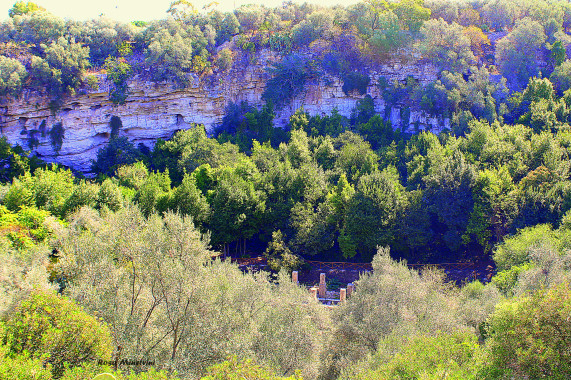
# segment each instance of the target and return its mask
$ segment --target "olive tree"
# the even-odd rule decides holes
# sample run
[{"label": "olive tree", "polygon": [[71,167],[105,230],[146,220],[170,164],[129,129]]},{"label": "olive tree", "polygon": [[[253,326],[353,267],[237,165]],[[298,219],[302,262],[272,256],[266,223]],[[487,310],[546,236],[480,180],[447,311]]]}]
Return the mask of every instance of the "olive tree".
[{"label": "olive tree", "polygon": [[65,292],[82,305],[91,313],[102,318],[108,324],[115,343],[123,347],[123,356],[131,358],[153,359],[160,367],[177,370],[180,375],[196,377],[202,375],[210,365],[221,362],[234,353],[241,358],[252,358],[285,375],[292,374],[299,368],[306,377],[315,377],[318,369],[317,361],[322,345],[322,338],[318,331],[328,330],[327,318],[322,307],[310,299],[307,292],[284,277],[278,278],[279,286],[270,283],[266,277],[244,273],[231,263],[211,259],[215,253],[209,250],[207,238],[195,229],[190,219],[167,212],[163,218],[153,213],[146,219],[136,207],[131,206],[101,218],[94,210],[84,208],[71,220],[68,234],[59,241],[61,256],[59,270],[69,281]]},{"label": "olive tree", "polygon": [[475,63],[475,58],[471,50],[471,44],[470,40],[463,32],[463,27],[455,23],[449,24],[442,19],[434,20],[426,21],[420,30],[422,38],[419,44],[420,52],[427,58],[433,61],[439,67],[443,70],[465,72]]}]

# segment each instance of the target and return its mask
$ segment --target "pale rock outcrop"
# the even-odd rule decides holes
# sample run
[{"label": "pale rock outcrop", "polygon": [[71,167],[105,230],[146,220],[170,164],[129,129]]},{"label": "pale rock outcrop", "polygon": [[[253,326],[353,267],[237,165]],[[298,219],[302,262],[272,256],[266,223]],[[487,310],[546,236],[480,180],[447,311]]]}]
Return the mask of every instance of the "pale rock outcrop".
[{"label": "pale rock outcrop", "polygon": [[[120,133],[136,144],[142,143],[151,148],[158,138],[169,139],[176,131],[190,128],[193,123],[204,124],[209,132],[221,122],[227,105],[231,102],[246,101],[255,106],[262,106],[261,95],[270,76],[265,68],[279,58],[270,51],[263,51],[256,56],[255,62],[225,74],[218,74],[200,78],[193,76],[189,87],[182,89],[175,88],[171,83],[156,83],[144,81],[137,77],[129,82],[130,93],[124,105],[114,105],[109,98],[109,84],[102,74],[98,88],[84,90],[76,95],[63,98],[57,108],[51,105],[48,98],[37,92],[26,91],[18,99],[0,99],[0,131],[12,145],[19,144],[28,149],[31,138],[35,139],[32,150],[46,161],[59,163],[87,173],[98,150],[109,141],[110,133],[109,123],[112,116],[120,116],[123,126]],[[291,115],[300,107],[312,115],[328,115],[336,108],[341,115],[350,116],[357,102],[366,95],[346,94],[342,91],[343,82],[338,77],[324,76],[317,81],[308,83],[303,92],[277,113],[275,120],[275,127],[285,127]],[[403,81],[409,74],[424,84],[436,80],[437,74],[435,67],[425,63],[403,65],[398,62],[392,62],[372,69],[367,94],[373,98],[376,110],[384,113],[385,104],[376,83],[382,75],[390,81],[396,80]],[[409,131],[430,130],[436,133],[448,126],[448,120],[439,120],[413,111],[404,129]],[[60,121],[65,131],[62,146],[58,153],[54,151],[47,131]],[[394,127],[401,126],[400,110],[392,109],[389,115]]]}]

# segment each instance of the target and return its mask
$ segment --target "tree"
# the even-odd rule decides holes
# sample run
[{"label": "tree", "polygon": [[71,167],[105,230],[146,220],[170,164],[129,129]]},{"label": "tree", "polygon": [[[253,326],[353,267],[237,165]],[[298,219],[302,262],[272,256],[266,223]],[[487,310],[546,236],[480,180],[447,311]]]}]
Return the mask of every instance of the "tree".
[{"label": "tree", "polygon": [[224,361],[234,352],[240,359],[251,358],[274,371],[290,376],[299,368],[307,378],[316,378],[319,357],[324,337],[316,332],[329,329],[327,314],[317,302],[310,300],[306,290],[292,283],[285,274],[278,277],[278,285],[271,283],[264,277],[242,272],[236,265],[211,259],[215,252],[208,250],[207,236],[195,229],[190,219],[166,212],[163,217],[153,214],[146,219],[137,208],[130,206],[116,213],[107,213],[103,218],[92,210],[84,209],[70,220],[69,234],[61,240],[58,248],[61,254],[58,269],[68,280],[66,293],[81,302],[86,310],[97,313],[107,324],[115,341],[123,348],[122,357],[150,360],[176,371],[182,377],[198,378],[205,375],[208,367]]},{"label": "tree", "polygon": [[474,374],[476,368],[475,361],[478,351],[478,345],[476,337],[471,333],[454,333],[450,334],[440,333],[433,335],[404,335],[396,334],[380,341],[378,351],[368,360],[361,364],[345,370],[340,379],[356,379],[360,380],[371,379],[433,378],[444,376],[452,378],[475,379]]},{"label": "tree", "polygon": [[268,70],[273,77],[266,83],[266,87],[261,98],[267,102],[271,102],[279,110],[289,102],[303,90],[306,81],[310,75],[310,71],[307,62],[302,56],[293,53],[283,58],[282,62],[276,64]]},{"label": "tree", "polygon": [[358,253],[363,260],[368,261],[376,252],[378,246],[387,246],[393,243],[396,239],[397,222],[405,207],[406,198],[404,188],[399,181],[398,173],[394,167],[389,167],[381,172],[367,175],[360,178],[357,188],[347,207],[346,222],[343,234],[356,248],[356,252],[351,250],[342,253],[347,257],[351,257]]},{"label": "tree", "polygon": [[175,20],[179,21],[183,21],[187,16],[193,15],[197,13],[195,6],[190,2],[186,0],[176,0],[171,2],[169,7],[167,11]]},{"label": "tree", "polygon": [[239,23],[243,33],[248,32],[252,34],[261,26],[264,20],[263,8],[257,5],[251,4],[249,5],[244,5],[234,11]]},{"label": "tree", "polygon": [[568,349],[569,345],[570,327],[568,321],[571,316],[571,290],[568,284],[563,284],[553,288],[536,291],[529,295],[507,300],[499,304],[495,312],[487,322],[487,329],[488,337],[486,341],[485,350],[486,355],[483,359],[483,368],[479,376],[496,378],[513,376],[518,377],[536,378],[547,377],[554,379],[565,379],[571,375],[571,357]]},{"label": "tree", "polygon": [[64,36],[65,28],[65,24],[64,20],[46,11],[39,10],[31,13],[21,15],[17,15],[12,19],[14,27],[14,39],[21,42],[25,42],[34,45],[34,52],[41,53],[43,49],[40,45],[57,41],[60,37]]},{"label": "tree", "polygon": [[471,233],[476,235],[476,239],[486,252],[490,251],[493,242],[500,242],[510,229],[514,217],[517,212],[517,193],[512,178],[504,165],[498,170],[486,170],[479,172],[478,176],[475,181],[473,192],[474,202],[474,207],[467,228],[465,235],[462,237],[465,242],[469,241]]},{"label": "tree", "polygon": [[549,79],[555,87],[557,91],[558,95],[561,95],[571,87],[571,60],[566,60],[555,68],[551,75],[550,75]]},{"label": "tree", "polygon": [[324,373],[331,378],[338,378],[340,372],[363,357],[382,349],[384,338],[401,335],[403,330],[409,335],[438,335],[450,333],[458,334],[463,331],[468,332],[467,326],[458,318],[454,299],[445,289],[442,274],[429,270],[420,275],[416,270],[408,268],[404,262],[397,262],[391,259],[388,248],[380,248],[372,261],[373,271],[363,275],[356,283],[356,290],[350,301],[340,307],[336,315],[337,328],[333,333],[324,362],[325,366]]},{"label": "tree", "polygon": [[172,197],[170,208],[179,214],[192,217],[195,226],[200,227],[204,225],[208,220],[210,216],[210,208],[205,197],[196,186],[195,181],[196,181],[195,177],[187,174],[184,175],[181,185],[175,188]]},{"label": "tree", "polygon": [[78,43],[73,40],[69,41],[61,36],[57,41],[53,41],[50,45],[42,45],[45,57],[45,60],[38,58],[32,61],[32,71],[39,80],[49,85],[49,92],[55,95],[60,95],[65,92],[73,92],[81,85],[84,71],[89,65],[89,47],[83,47]]},{"label": "tree", "polygon": [[303,262],[301,258],[297,255],[293,254],[284,241],[282,232],[279,230],[272,233],[272,239],[263,255],[268,259],[268,265],[270,269],[276,272],[283,270],[289,273],[300,268]]},{"label": "tree", "polygon": [[[472,189],[474,181],[474,168],[465,159],[461,152],[456,151],[450,156],[445,156],[440,158],[434,157],[432,164],[428,170],[428,175],[424,177],[426,201],[431,213],[437,217],[438,222],[433,225],[435,233],[452,252],[456,252],[460,249],[462,242],[461,237],[466,230],[474,202],[472,194]],[[429,154],[438,154],[433,152]]]},{"label": "tree", "polygon": [[27,78],[28,74],[26,69],[19,60],[9,58],[4,56],[0,56],[0,95],[4,96],[9,95],[16,96],[21,92],[24,82]]},{"label": "tree", "polygon": [[408,42],[408,38],[406,34],[402,32],[399,23],[399,17],[392,11],[388,11],[378,16],[378,22],[379,27],[373,31],[371,36],[368,41],[372,49],[373,53],[379,55],[382,59],[394,51],[404,46]]},{"label": "tree", "polygon": [[482,9],[482,13],[483,19],[490,28],[500,31],[512,26],[517,17],[518,10],[515,2],[500,0],[495,0],[486,4]]},{"label": "tree", "polygon": [[9,16],[13,18],[14,17],[20,15],[24,15],[33,13],[37,11],[45,11],[45,8],[42,7],[34,3],[30,2],[17,1],[13,6],[8,12]]},{"label": "tree", "polygon": [[425,21],[429,20],[431,14],[431,10],[423,6],[424,4],[424,0],[400,0],[402,1],[390,3],[390,7],[392,10],[398,17],[402,29],[412,32],[418,32]]},{"label": "tree", "polygon": [[419,47],[422,54],[427,58],[432,60],[441,70],[445,70],[464,73],[475,63],[475,58],[470,48],[471,44],[469,39],[464,35],[462,27],[455,23],[449,24],[442,19],[437,20],[432,20],[426,21],[420,30],[423,39],[419,43]]},{"label": "tree", "polygon": [[240,361],[234,356],[229,359],[221,363],[212,366],[208,368],[206,376],[202,377],[201,380],[236,380],[240,377],[249,379],[250,380],[302,380],[302,378],[296,375],[286,378],[275,375],[270,371],[263,367],[257,365],[252,362],[252,360],[245,359]]},{"label": "tree", "polygon": [[357,183],[360,177],[375,172],[378,168],[378,155],[370,148],[370,143],[366,141],[360,136],[351,132],[345,132],[336,139],[336,144],[341,145],[339,151],[335,165],[336,168],[347,175],[347,179],[352,183]]},{"label": "tree", "polygon": [[127,81],[131,76],[133,71],[131,65],[123,58],[106,57],[104,66],[107,74],[107,78],[113,82],[115,88],[110,91],[110,97],[114,104],[124,104],[129,93]]},{"label": "tree", "polygon": [[183,37],[184,36],[178,32],[172,36],[167,29],[160,29],[153,37],[146,51],[146,64],[153,68],[152,73],[153,79],[157,81],[164,80],[173,80],[181,86],[187,85],[189,81],[186,74],[191,71],[193,54],[192,39]]},{"label": "tree", "polygon": [[129,141],[127,137],[122,136],[120,137],[110,139],[109,144],[101,149],[97,152],[96,160],[92,162],[91,170],[95,173],[99,173],[109,175],[113,175],[118,168],[124,165],[128,165],[136,162],[140,160],[142,156],[140,151]]},{"label": "tree", "polygon": [[470,39],[471,49],[475,56],[479,57],[484,56],[486,50],[492,47],[488,36],[483,33],[482,29],[472,25],[464,29],[463,33]]},{"label": "tree", "polygon": [[244,253],[246,246],[246,241],[251,238],[260,229],[265,209],[265,193],[255,189],[252,178],[244,178],[235,170],[228,168],[222,168],[217,180],[217,184],[211,201],[212,215],[209,226],[213,233],[212,239],[214,244],[223,245],[225,254],[229,253],[229,243],[236,242],[236,252]]},{"label": "tree", "polygon": [[543,27],[539,23],[528,18],[525,18],[517,21],[513,30],[505,37],[498,41],[496,48],[496,61],[501,72],[516,89],[520,89],[527,83],[529,78],[538,74],[539,69],[536,59],[536,53],[540,47],[542,47],[546,40],[546,36]]}]

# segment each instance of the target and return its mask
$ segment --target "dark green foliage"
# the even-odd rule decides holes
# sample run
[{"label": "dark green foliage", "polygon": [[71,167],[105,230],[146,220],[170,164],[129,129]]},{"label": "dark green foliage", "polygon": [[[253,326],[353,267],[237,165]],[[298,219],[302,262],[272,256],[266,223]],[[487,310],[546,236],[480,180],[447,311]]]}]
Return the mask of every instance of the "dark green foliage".
[{"label": "dark green foliage", "polygon": [[566,57],[566,51],[561,41],[556,41],[550,47],[550,56],[553,66],[556,67],[560,65],[565,61]]},{"label": "dark green foliage", "polygon": [[58,123],[54,124],[48,133],[52,147],[56,154],[60,151],[63,144],[63,142],[65,131],[62,122],[56,122]]},{"label": "dark green foliage", "polygon": [[105,61],[105,68],[107,72],[107,78],[113,82],[114,88],[110,93],[110,98],[114,104],[124,104],[129,92],[127,81],[132,76],[132,68],[124,58],[120,58],[108,57]]},{"label": "dark green foliage", "polygon": [[214,193],[210,202],[212,210],[212,217],[209,224],[214,232],[212,239],[213,244],[222,245],[225,247],[229,243],[249,240],[259,230],[262,225],[263,217],[265,210],[265,194],[255,188],[251,178],[245,178],[236,170],[227,169],[220,173]]},{"label": "dark green foliage", "polygon": [[370,79],[368,75],[357,72],[351,72],[343,75],[343,84],[342,89],[345,94],[348,94],[354,91],[362,95],[367,92],[367,86],[369,85]]},{"label": "dark green foliage", "polygon": [[397,172],[394,168],[389,168],[380,173],[374,173],[360,178],[355,194],[349,203],[346,216],[347,220],[344,235],[355,245],[355,251],[347,250],[343,252],[346,257],[351,257],[359,252],[361,260],[370,261],[376,252],[378,246],[384,246],[392,244],[396,235],[396,231],[400,217],[405,207],[406,201],[404,189],[400,183]]},{"label": "dark green foliage", "polygon": [[34,156],[28,157],[27,153],[19,146],[11,147],[8,143],[6,137],[2,136],[0,139],[0,181],[4,183],[11,182],[13,178],[22,175],[26,172],[34,170],[45,165],[46,164]]},{"label": "dark green foliage", "polygon": [[119,133],[122,128],[123,127],[121,118],[117,116],[113,115],[110,120],[109,124],[110,128],[110,138],[113,139],[117,137]]},{"label": "dark green foliage", "polygon": [[[186,174],[183,179],[181,185],[175,188],[172,197],[170,207],[172,210],[184,215],[188,215],[192,217],[194,223],[197,227],[202,226],[209,220],[210,214],[210,207],[205,197],[197,187],[196,184],[198,174],[194,175],[190,175]],[[205,188],[210,186],[204,185]]]},{"label": "dark green foliage", "polygon": [[239,104],[231,103],[226,107],[226,114],[216,132],[217,139],[220,143],[231,142],[240,147],[240,151],[245,152],[251,152],[252,146],[252,142],[255,140],[261,143],[270,142],[272,146],[276,147],[286,140],[286,132],[280,128],[274,127],[273,122],[274,116],[273,106],[271,102],[267,104],[260,110],[248,105],[246,101]]},{"label": "dark green foliage", "polygon": [[557,91],[560,96],[571,87],[571,61],[567,60],[556,67],[550,76],[549,79],[553,84]]},{"label": "dark green foliage", "polygon": [[312,70],[310,65],[302,55],[292,54],[288,54],[281,62],[274,65],[269,71],[272,77],[267,83],[262,98],[267,102],[274,104],[277,109],[281,109],[284,105],[288,103],[303,90],[307,79],[312,75]]},{"label": "dark green foliage", "polygon": [[474,180],[474,169],[464,158],[461,152],[454,152],[453,156],[445,157],[429,169],[429,173],[425,178],[427,205],[432,213],[439,219],[435,226],[436,237],[443,242],[447,248],[454,252],[460,250],[462,242],[461,236],[467,227],[470,214],[473,208],[472,188]]},{"label": "dark green foliage", "polygon": [[363,99],[358,101],[356,106],[352,113],[350,120],[352,125],[366,123],[375,115],[375,106],[372,98],[370,95],[366,95]]},{"label": "dark green foliage", "polygon": [[108,145],[98,151],[96,160],[92,164],[92,172],[103,174],[110,176],[121,166],[131,164],[142,159],[142,153],[129,141],[127,137],[117,137],[110,140]]}]

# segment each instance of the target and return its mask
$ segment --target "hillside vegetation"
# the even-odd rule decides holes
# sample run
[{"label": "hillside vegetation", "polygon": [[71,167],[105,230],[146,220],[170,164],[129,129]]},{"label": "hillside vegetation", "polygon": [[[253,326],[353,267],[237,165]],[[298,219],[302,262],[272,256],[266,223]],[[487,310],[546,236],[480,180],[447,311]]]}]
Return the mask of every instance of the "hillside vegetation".
[{"label": "hillside vegetation", "polygon": [[[104,371],[124,380],[215,379],[567,379],[571,377],[571,127],[571,64],[567,59],[571,5],[563,1],[494,0],[490,1],[370,1],[347,7],[326,8],[288,3],[276,9],[250,5],[225,14],[211,9],[199,12],[183,0],[172,3],[168,20],[122,24],[102,18],[84,23],[60,19],[34,3],[16,3],[0,27],[0,95],[8,99],[28,90],[42,91],[55,102],[96,82],[94,73],[104,69],[112,83],[111,100],[121,104],[129,94],[128,80],[135,75],[184,87],[192,77],[213,78],[246,66],[260,48],[278,51],[283,58],[270,69],[261,109],[247,103],[229,104],[222,122],[211,136],[198,124],[150,147],[131,144],[122,132],[122,119],[113,116],[109,125],[110,142],[92,163],[94,179],[42,161],[25,150],[0,139],[0,379],[87,380]],[[410,78],[401,83],[378,80],[385,104],[400,108],[404,118],[414,108],[451,121],[451,128],[438,135],[426,132],[410,134],[392,126],[386,115],[376,113],[372,98],[364,93],[370,84],[369,70],[390,59],[431,62],[439,69],[439,79],[425,86]],[[361,274],[352,297],[331,311],[290,280],[291,270],[304,269],[307,260],[372,262],[373,272]],[[324,72],[342,77],[344,91],[363,95],[350,117],[332,114],[312,117],[301,108],[292,116],[286,129],[273,128],[274,112]],[[437,269],[410,270],[406,263],[474,262],[495,265],[490,281],[453,284]],[[272,272],[245,272],[224,258],[265,254]]]}]

